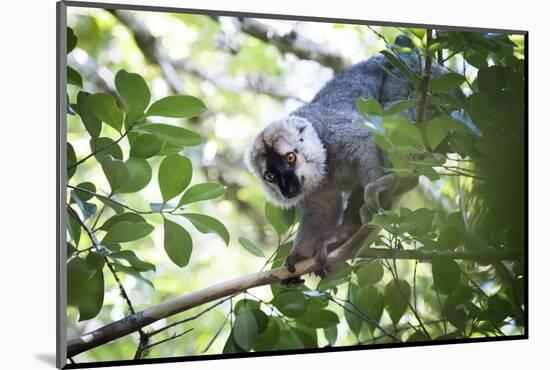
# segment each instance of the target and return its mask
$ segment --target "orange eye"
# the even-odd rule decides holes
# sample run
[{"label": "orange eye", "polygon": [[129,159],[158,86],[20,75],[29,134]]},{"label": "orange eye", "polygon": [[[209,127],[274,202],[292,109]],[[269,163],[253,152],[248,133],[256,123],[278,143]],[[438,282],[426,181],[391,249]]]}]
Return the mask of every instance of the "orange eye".
[{"label": "orange eye", "polygon": [[286,154],[286,160],[288,164],[294,164],[296,161],[296,154],[294,152],[290,152]]},{"label": "orange eye", "polygon": [[266,172],[264,175],[265,180],[269,182],[273,182],[274,180],[274,174],[270,172]]}]

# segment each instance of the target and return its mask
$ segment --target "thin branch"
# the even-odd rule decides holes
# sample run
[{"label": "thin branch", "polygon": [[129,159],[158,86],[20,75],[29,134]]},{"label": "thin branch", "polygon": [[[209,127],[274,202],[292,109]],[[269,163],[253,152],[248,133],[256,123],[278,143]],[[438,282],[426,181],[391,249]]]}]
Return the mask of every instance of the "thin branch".
[{"label": "thin branch", "polygon": [[195,64],[188,59],[174,59],[164,47],[160,39],[151,34],[145,23],[140,20],[131,12],[120,10],[111,10],[112,14],[123,24],[126,26],[133,35],[138,47],[144,55],[150,62],[158,65],[161,69],[169,84],[173,91],[181,94],[184,90],[177,73],[181,71],[200,79],[210,82],[216,86],[226,91],[240,94],[249,91],[264,94],[278,100],[294,99],[302,102],[302,100],[277,86],[272,85],[263,79],[257,79],[245,78],[241,79],[233,78],[223,75],[217,75],[212,73],[206,69]]},{"label": "thin branch", "polygon": [[168,329],[173,327],[196,319],[200,317],[206,313],[210,311],[216,307],[236,296],[238,294],[234,294],[219,301],[212,305],[211,305],[197,314],[185,319],[172,323],[153,331],[152,331],[147,334],[151,337],[160,333]]},{"label": "thin branch", "polygon": [[282,35],[275,29],[255,19],[249,18],[238,18],[241,31],[278,48],[283,53],[291,53],[302,59],[313,60],[320,64],[333,69],[338,72],[342,70],[347,66],[351,64],[343,55],[327,49],[325,45],[320,44],[298,33],[294,30],[286,34]]},{"label": "thin branch", "polygon": [[182,336],[194,330],[195,329],[191,328],[189,329],[184,331],[184,332],[177,334],[174,333],[173,335],[168,338],[144,346],[143,350],[145,351],[153,347],[164,343]]},{"label": "thin branch", "polygon": [[[120,291],[122,297],[128,306],[131,313],[133,315],[135,314],[135,310],[132,303],[130,298],[125,289],[113,266],[109,260],[102,252],[103,247],[97,238],[95,234],[80,218],[74,209],[67,203],[67,210],[86,232],[95,248],[107,266],[113,276]],[[145,337],[145,333],[140,328],[138,331],[141,338]]]},{"label": "thin branch", "polygon": [[104,200],[115,204],[121,207],[129,210],[135,213],[140,214],[172,214],[180,208],[166,209],[162,209],[158,211],[146,211],[138,210],[127,205],[123,203],[117,201],[113,199],[109,196],[102,195],[98,193],[90,191],[90,190],[67,184],[67,187],[87,194]]},{"label": "thin branch", "polygon": [[334,296],[329,296],[330,300],[335,303],[346,311],[356,316],[363,320],[367,321],[380,330],[381,332],[390,337],[398,342],[402,342],[400,339],[387,331],[375,320],[369,315],[356,305],[350,300],[338,299],[350,304],[354,308],[355,312],[346,307],[337,301]]},{"label": "thin branch", "polygon": [[93,151],[88,155],[80,160],[76,162],[72,165],[67,167],[67,171],[69,171],[74,168],[83,163],[87,160],[101,152],[109,148],[114,145],[118,144],[124,137],[126,137],[133,127],[134,126],[132,123],[124,133],[122,133],[120,137],[114,141],[100,148]]},{"label": "thin branch", "polygon": [[112,14],[133,33],[134,38],[138,46],[149,61],[158,65],[166,80],[171,89],[178,94],[184,94],[185,90],[183,84],[178,75],[171,58],[159,39],[155,38],[149,31],[144,22],[129,11],[109,9],[108,11]]},{"label": "thin branch", "polygon": [[425,65],[422,77],[419,88],[420,92],[420,97],[418,105],[418,109],[416,121],[418,123],[422,122],[427,108],[428,98],[427,100],[428,92],[428,88],[431,75],[432,57],[428,50],[430,46],[432,39],[432,30],[427,28],[426,33],[427,40],[426,47],[427,54],[425,58]]},{"label": "thin branch", "polygon": [[93,57],[88,54],[85,50],[77,47],[71,53],[67,55],[67,60],[68,64],[75,67],[83,76],[86,82],[90,82],[95,86],[97,91],[107,92],[114,96],[121,105],[123,105],[114,85],[114,74],[108,69],[99,65]]}]

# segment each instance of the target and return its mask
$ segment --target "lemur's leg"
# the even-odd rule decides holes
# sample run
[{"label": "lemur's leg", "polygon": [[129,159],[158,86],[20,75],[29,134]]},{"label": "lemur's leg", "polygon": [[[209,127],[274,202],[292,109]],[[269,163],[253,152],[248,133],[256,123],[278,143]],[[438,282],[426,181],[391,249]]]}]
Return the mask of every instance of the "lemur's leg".
[{"label": "lemur's leg", "polygon": [[293,247],[286,259],[285,265],[290,272],[295,272],[295,264],[302,260],[315,256],[322,267],[326,266],[327,249],[327,245],[323,242],[326,236],[335,231],[342,212],[342,195],[340,191],[337,187],[323,187],[310,196],[305,199],[298,208],[300,223]]},{"label": "lemur's leg", "polygon": [[402,178],[393,173],[389,173],[367,184],[364,189],[364,194],[365,204],[360,211],[361,219],[363,223],[367,223],[371,220],[373,215],[381,209],[391,209],[393,200],[395,196],[400,195],[414,188],[418,183],[418,177],[415,176]]},{"label": "lemur's leg", "polygon": [[360,187],[353,191],[348,200],[344,213],[342,222],[333,233],[331,233],[325,241],[327,252],[329,253],[336,249],[344,243],[358,230],[361,225],[360,210],[364,204],[363,193],[363,189]]}]

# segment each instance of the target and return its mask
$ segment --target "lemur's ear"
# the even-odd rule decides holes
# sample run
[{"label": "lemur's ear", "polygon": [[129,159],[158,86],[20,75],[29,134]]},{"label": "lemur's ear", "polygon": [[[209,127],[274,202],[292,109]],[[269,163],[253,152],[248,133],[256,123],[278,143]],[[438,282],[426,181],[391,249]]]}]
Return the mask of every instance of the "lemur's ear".
[{"label": "lemur's ear", "polygon": [[265,155],[267,150],[263,135],[263,130],[255,137],[250,146],[246,152],[244,156],[244,160],[245,164],[251,172],[258,173],[261,171],[258,167],[257,160],[258,156]]}]

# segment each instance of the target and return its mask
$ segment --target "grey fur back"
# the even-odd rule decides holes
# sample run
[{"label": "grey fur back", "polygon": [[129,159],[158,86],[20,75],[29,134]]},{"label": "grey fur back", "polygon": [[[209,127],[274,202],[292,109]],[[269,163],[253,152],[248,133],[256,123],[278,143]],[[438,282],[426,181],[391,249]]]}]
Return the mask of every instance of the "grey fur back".
[{"label": "grey fur back", "polygon": [[[414,87],[400,71],[380,55],[354,65],[345,70],[327,83],[310,102],[299,108],[291,114],[304,118],[311,122],[328,152],[327,157],[328,173],[333,175],[332,181],[335,180],[347,188],[354,188],[358,183],[349,183],[349,179],[362,179],[363,185],[378,178],[383,175],[383,167],[391,166],[385,155],[374,142],[374,134],[356,122],[363,119],[357,109],[357,98],[375,98],[385,109],[402,100],[410,98]],[[413,54],[401,55],[401,59],[419,75],[422,69],[421,61]],[[434,63],[431,70],[435,76],[443,74],[446,69]],[[414,106],[403,114],[414,120],[418,108]],[[336,168],[333,163],[341,164]]]}]

